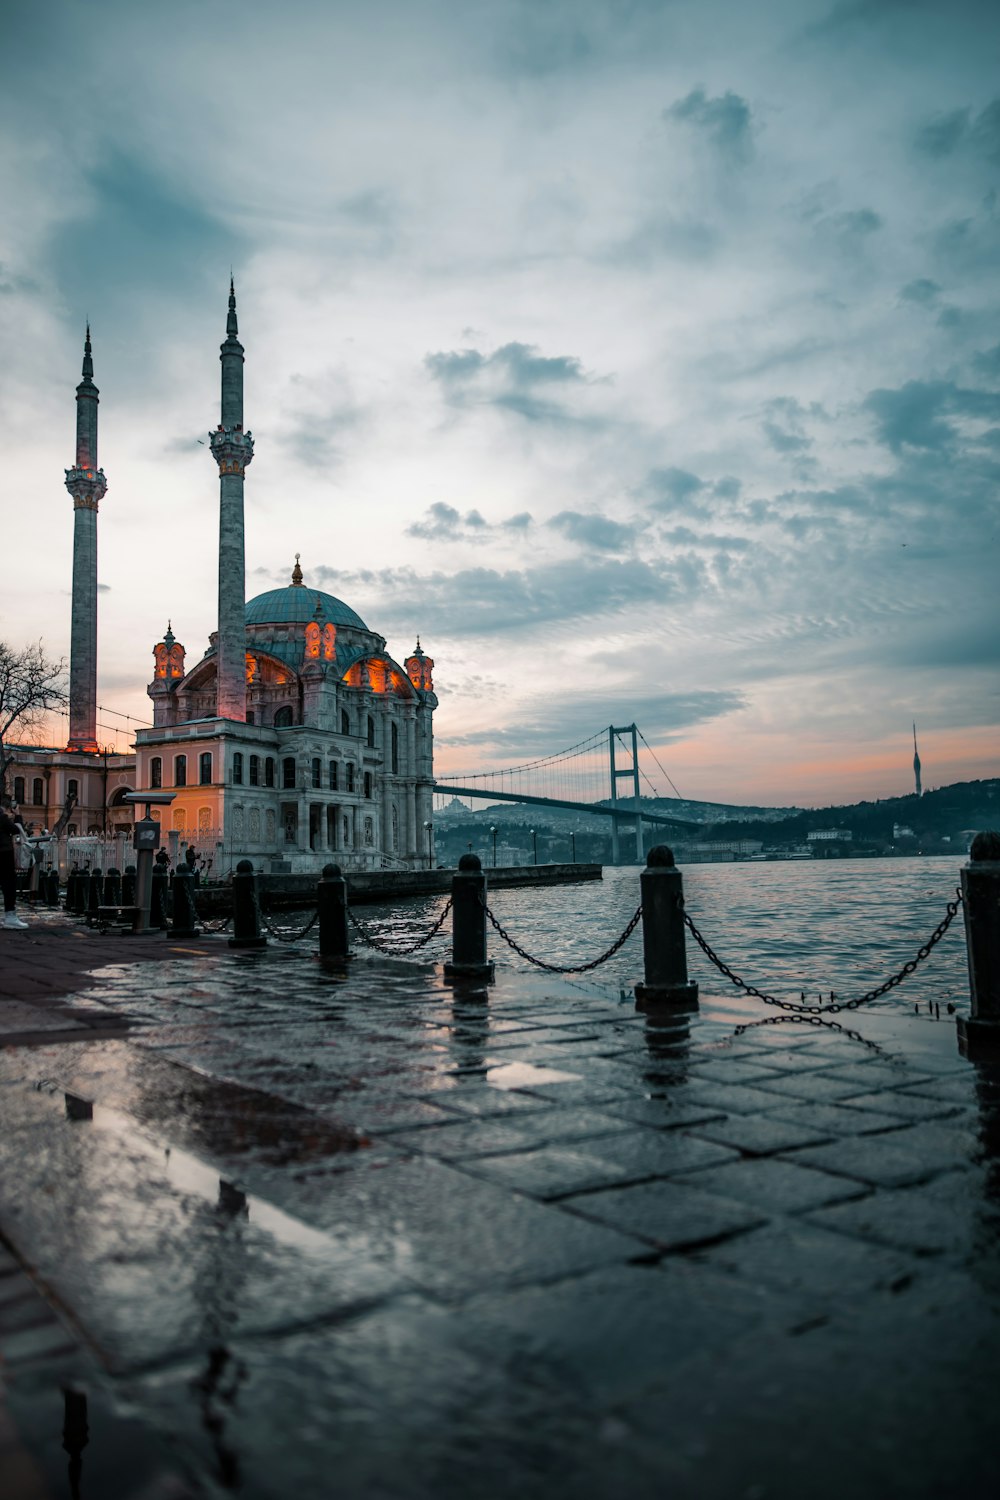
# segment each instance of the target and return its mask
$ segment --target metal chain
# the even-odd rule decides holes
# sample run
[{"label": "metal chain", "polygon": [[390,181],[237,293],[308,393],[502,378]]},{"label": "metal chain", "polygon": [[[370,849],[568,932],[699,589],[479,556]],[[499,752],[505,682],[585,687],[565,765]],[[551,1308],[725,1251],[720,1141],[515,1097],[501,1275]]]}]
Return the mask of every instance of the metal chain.
[{"label": "metal chain", "polygon": [[199,924],[202,928],[204,932],[216,934],[224,932],[232,923],[233,919],[232,914],[223,921],[218,923],[210,923],[203,918],[199,918]]},{"label": "metal chain", "polygon": [[299,941],[308,934],[319,919],[319,909],[315,911],[309,921],[302,928],[292,931],[288,929],[283,931],[274,925],[258,906],[258,914],[263,925],[269,933],[280,941],[291,943]]},{"label": "metal chain", "polygon": [[529,963],[548,972],[560,974],[570,974],[583,973],[595,969],[615,955],[622,947],[635,929],[642,917],[642,905],[638,907],[623,932],[611,947],[592,961],[579,965],[563,966],[552,964],[534,957],[518,944],[502,926],[488,905],[480,898],[484,910],[491,924],[501,938],[521,957]]},{"label": "metal chain", "polygon": [[955,917],[962,900],[961,890],[956,887],[956,899],[946,904],[946,914],[929,938],[918,950],[917,957],[907,962],[885,982],[856,998],[844,1001],[815,1005],[780,1000],[747,983],[722,961],[708,943],[684,908],[683,897],[677,898],[684,922],[699,946],[713,965],[738,988],[755,998],[786,1011],[815,1016],[856,1009],[879,998],[904,981],[930,954],[946,933]]},{"label": "metal chain", "polygon": [[347,912],[349,919],[363,941],[374,949],[393,957],[403,957],[413,954],[430,942],[440,930],[452,906],[452,898],[449,897],[441,913],[429,930],[413,943],[403,948],[393,947],[376,938],[361,920],[357,918],[348,905]]}]

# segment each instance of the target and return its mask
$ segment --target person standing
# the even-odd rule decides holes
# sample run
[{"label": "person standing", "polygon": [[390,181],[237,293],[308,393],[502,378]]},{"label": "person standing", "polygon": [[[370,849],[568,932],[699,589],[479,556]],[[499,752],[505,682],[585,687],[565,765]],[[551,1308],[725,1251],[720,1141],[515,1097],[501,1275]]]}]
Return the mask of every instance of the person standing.
[{"label": "person standing", "polygon": [[17,805],[11,803],[5,806],[0,804],[0,888],[2,892],[4,907],[3,927],[10,929],[25,929],[28,925],[16,915],[17,863],[14,839],[26,837]]}]

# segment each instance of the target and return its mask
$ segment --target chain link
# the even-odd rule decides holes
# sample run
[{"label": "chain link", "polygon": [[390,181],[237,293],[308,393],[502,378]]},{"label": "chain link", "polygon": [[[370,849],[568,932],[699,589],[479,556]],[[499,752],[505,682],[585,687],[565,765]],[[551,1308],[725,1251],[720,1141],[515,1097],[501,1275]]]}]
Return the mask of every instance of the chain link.
[{"label": "chain link", "polygon": [[502,926],[486,902],[480,898],[484,910],[494,929],[513,951],[529,963],[547,972],[562,974],[575,974],[587,972],[595,969],[611,958],[619,951],[635,929],[642,917],[642,906],[638,907],[621,935],[606,951],[592,961],[580,965],[560,966],[536,958],[519,945]]},{"label": "chain link", "polygon": [[402,948],[392,946],[375,937],[367,927],[353,912],[348,905],[347,912],[349,920],[364,942],[378,951],[393,957],[404,957],[413,954],[428,944],[438,933],[452,907],[452,898],[449,897],[441,913],[429,930],[412,944]]},{"label": "chain link", "polygon": [[204,932],[215,934],[222,933],[232,924],[233,918],[231,914],[221,922],[215,923],[211,923],[203,918],[198,918],[199,924]]},{"label": "chain link", "polygon": [[258,914],[262,924],[270,934],[280,941],[288,943],[294,943],[305,937],[311,930],[318,920],[319,916],[318,908],[307,923],[302,927],[293,931],[289,929],[282,930],[272,923],[266,914],[257,905]]},{"label": "chain link", "polygon": [[908,961],[888,980],[859,997],[844,1001],[815,1005],[781,1000],[746,982],[721,960],[708,943],[684,908],[683,897],[678,898],[684,922],[699,946],[713,965],[738,988],[762,1002],[799,1015],[812,1017],[856,1009],[879,998],[903,982],[926,959],[948,930],[956,915],[962,900],[961,888],[956,888],[956,899],[946,904],[946,915],[928,939],[918,950],[917,957]]}]

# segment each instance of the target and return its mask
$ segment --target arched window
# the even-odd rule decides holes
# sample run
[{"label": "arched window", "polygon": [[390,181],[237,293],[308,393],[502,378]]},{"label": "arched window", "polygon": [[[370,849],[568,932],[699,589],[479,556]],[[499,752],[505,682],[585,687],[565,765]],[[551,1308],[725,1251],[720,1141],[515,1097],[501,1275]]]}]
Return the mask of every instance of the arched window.
[{"label": "arched window", "polygon": [[180,754],[175,757],[174,766],[174,784],[178,787],[184,787],[187,783],[187,758],[185,754]]},{"label": "arched window", "polygon": [[341,735],[350,735],[350,720],[348,710],[341,710]]},{"label": "arched window", "polygon": [[260,783],[260,757],[252,754],[249,758],[249,785],[257,787]]},{"label": "arched window", "polygon": [[33,782],[32,801],[35,806],[44,806],[45,800],[43,778],[34,778]]},{"label": "arched window", "polygon": [[313,788],[322,788],[322,766],[320,757],[313,757],[311,761],[311,783]]},{"label": "arched window", "polygon": [[79,782],[75,779],[70,779],[67,783],[67,798],[71,800],[75,803],[79,798]]},{"label": "arched window", "polygon": [[274,726],[277,728],[289,727],[293,725],[293,712],[291,706],[285,704],[275,712],[274,719]]},{"label": "arched window", "polygon": [[25,801],[25,778],[19,776],[14,778],[14,801],[19,805]]},{"label": "arched window", "polygon": [[294,757],[287,757],[282,760],[282,787],[285,789],[294,789],[296,785],[296,762]]},{"label": "arched window", "polygon": [[328,766],[328,777],[329,789],[334,790],[338,790],[338,763],[334,760],[330,760]]},{"label": "arched window", "polygon": [[212,782],[212,752],[201,752],[199,759],[199,784],[204,785],[210,785]]},{"label": "arched window", "polygon": [[367,715],[367,745],[370,749],[375,747],[375,718],[371,715]]},{"label": "arched window", "polygon": [[154,789],[162,787],[162,759],[158,756],[153,756],[150,762],[150,787]]},{"label": "arched window", "polygon": [[355,768],[353,763],[348,763],[346,767],[346,789],[348,793],[353,793],[355,789]]},{"label": "arched window", "polygon": [[233,758],[233,785],[241,785],[243,782],[244,756],[239,752],[235,752]]},{"label": "arched window", "polygon": [[246,722],[249,724],[255,724],[255,714],[254,710],[248,709],[246,713]]},{"label": "arched window", "polygon": [[265,786],[270,787],[274,787],[275,783],[275,760],[271,757],[267,757],[265,761]]},{"label": "arched window", "polygon": [[390,735],[391,757],[391,770],[392,774],[398,774],[399,770],[399,737],[397,724],[393,721],[391,724]]},{"label": "arched window", "polygon": [[370,799],[372,796],[372,773],[369,771],[364,771],[363,784],[364,797]]}]

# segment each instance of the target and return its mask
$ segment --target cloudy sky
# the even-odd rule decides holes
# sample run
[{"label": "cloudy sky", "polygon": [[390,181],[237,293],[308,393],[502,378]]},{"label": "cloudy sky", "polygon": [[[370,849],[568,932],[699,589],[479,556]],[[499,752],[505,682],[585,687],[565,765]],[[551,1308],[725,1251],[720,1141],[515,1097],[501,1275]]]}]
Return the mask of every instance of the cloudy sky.
[{"label": "cloudy sky", "polygon": [[247,596],[286,582],[297,550],[308,580],[347,600],[402,659],[418,634],[437,664],[439,771],[510,764],[635,718],[685,797],[819,805],[910,790],[910,721],[917,719],[927,785],[1000,774],[997,481],[1000,470],[999,10],[982,0],[289,0],[277,7],[250,0],[7,0],[0,26],[3,205],[0,248],[0,399],[6,492],[0,565],[0,638],[68,654],[72,506],[61,481],[74,456],[74,401],[85,316],[92,320],[107,495],[100,508],[100,704],[146,719],[152,648],[169,619],[194,662],[215,625],[217,481],[204,439],[215,422],[229,267],[235,268],[255,459],[247,480]]}]

